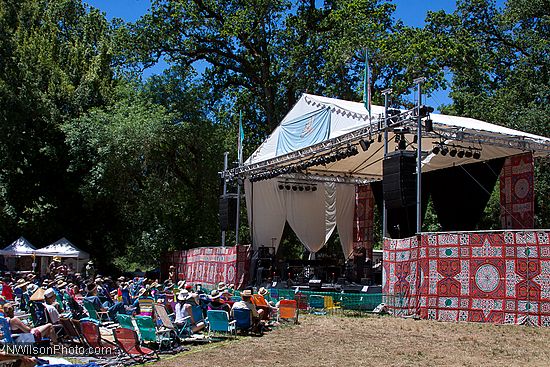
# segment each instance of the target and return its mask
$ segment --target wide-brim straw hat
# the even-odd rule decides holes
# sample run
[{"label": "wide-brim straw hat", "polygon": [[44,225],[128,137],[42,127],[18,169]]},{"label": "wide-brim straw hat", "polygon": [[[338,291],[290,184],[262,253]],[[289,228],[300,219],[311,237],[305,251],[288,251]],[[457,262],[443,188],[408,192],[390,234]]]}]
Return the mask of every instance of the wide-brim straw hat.
[{"label": "wide-brim straw hat", "polygon": [[181,290],[178,294],[177,299],[180,301],[185,301],[187,300],[189,296],[189,292],[186,290]]},{"label": "wide-brim straw hat", "polygon": [[44,297],[45,289],[41,288],[43,287],[39,287],[32,295],[30,298],[30,301],[41,302],[39,301],[44,301],[45,298]]},{"label": "wide-brim straw hat", "polygon": [[253,295],[251,290],[247,289],[244,290],[240,293],[241,297],[252,297],[252,295]]},{"label": "wide-brim straw hat", "polygon": [[28,285],[29,283],[29,282],[22,278],[20,279],[18,279],[15,285],[15,287],[16,289],[24,287]]},{"label": "wide-brim straw hat", "polygon": [[213,300],[219,299],[221,297],[221,293],[217,290],[212,290],[210,297]]},{"label": "wide-brim straw hat", "polygon": [[261,287],[258,292],[259,295],[264,296],[268,294],[268,290],[266,288],[262,287]]},{"label": "wide-brim straw hat", "polygon": [[224,282],[219,282],[217,286],[217,290],[221,292],[222,291],[226,290],[227,288],[226,283]]}]

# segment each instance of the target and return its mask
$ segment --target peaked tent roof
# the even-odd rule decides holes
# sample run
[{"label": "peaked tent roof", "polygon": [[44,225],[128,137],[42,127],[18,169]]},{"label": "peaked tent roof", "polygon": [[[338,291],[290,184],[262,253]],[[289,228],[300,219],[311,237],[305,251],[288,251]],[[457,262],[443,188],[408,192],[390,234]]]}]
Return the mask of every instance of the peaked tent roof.
[{"label": "peaked tent roof", "polygon": [[[309,175],[363,179],[367,181],[382,179],[383,142],[378,142],[377,136],[381,131],[384,107],[372,106],[373,119],[369,120],[367,111],[362,103],[353,102],[312,95],[304,94],[272,133],[247,160],[244,165],[229,171],[225,176],[250,176],[273,168],[292,165],[304,160],[326,154],[350,144],[358,145],[361,139],[372,138],[373,142],[367,151],[359,150],[359,154],[336,162],[311,167],[306,170]],[[423,132],[422,146],[423,150],[423,171],[428,171],[515,155],[531,150],[536,157],[550,156],[550,138],[535,135],[474,119],[433,113],[429,115],[433,123],[433,132],[427,133]],[[430,150],[442,141],[449,147],[455,146],[459,149],[468,150],[473,149],[481,152],[481,159],[435,155]],[[412,142],[416,129],[416,120],[409,113],[407,122],[403,124],[410,132],[405,135],[408,142]],[[395,133],[391,130],[388,134],[389,152],[396,150]],[[402,110],[403,116],[407,116],[407,111]]]},{"label": "peaked tent roof", "polygon": [[28,240],[23,237],[20,237],[15,241],[11,244],[2,250],[0,250],[0,255],[9,256],[14,256],[31,255],[37,250]]},{"label": "peaked tent roof", "polygon": [[64,237],[57,241],[47,246],[36,251],[36,256],[57,256],[64,257],[79,258],[83,259],[85,258],[89,258],[89,254],[79,249]]}]

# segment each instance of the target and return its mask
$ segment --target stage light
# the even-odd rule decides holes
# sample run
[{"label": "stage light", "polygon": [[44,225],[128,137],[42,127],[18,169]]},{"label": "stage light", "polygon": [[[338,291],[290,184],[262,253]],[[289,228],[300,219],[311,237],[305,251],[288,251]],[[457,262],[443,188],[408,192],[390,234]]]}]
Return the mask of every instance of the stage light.
[{"label": "stage light", "polygon": [[471,150],[469,150],[465,152],[465,157],[468,158],[472,158],[473,154]]},{"label": "stage light", "polygon": [[309,186],[305,186],[305,191],[310,191],[311,189],[311,187]]},{"label": "stage light", "polygon": [[455,157],[457,154],[457,149],[453,147],[450,151],[449,154],[451,157]]},{"label": "stage light", "polygon": [[298,187],[294,185],[293,184],[292,189],[293,191],[297,191]]},{"label": "stage light", "polygon": [[312,192],[317,191],[317,187],[316,186],[312,186],[311,191],[314,191]]},{"label": "stage light", "polygon": [[405,139],[403,139],[399,141],[398,145],[398,149],[401,150],[406,150],[407,146],[407,143]]},{"label": "stage light", "polygon": [[413,137],[413,142],[414,144],[418,143],[418,136],[415,134]]},{"label": "stage light", "polygon": [[480,159],[481,157],[481,153],[479,151],[475,151],[474,153],[473,151],[473,158],[476,159]]},{"label": "stage light", "polygon": [[302,186],[300,186],[298,187],[299,191],[304,191],[304,187]]},{"label": "stage light", "polygon": [[426,132],[432,132],[433,130],[433,121],[431,119],[427,119],[425,122],[425,128]]},{"label": "stage light", "polygon": [[285,184],[285,189],[289,191],[290,189],[291,191],[291,187],[288,183],[286,186]]},{"label": "stage light", "polygon": [[444,146],[441,149],[441,155],[446,156],[449,151],[448,147]]},{"label": "stage light", "polygon": [[432,153],[436,155],[439,154],[440,150],[440,146],[435,146],[434,148],[433,146]]},{"label": "stage light", "polygon": [[[422,118],[427,116],[428,114],[433,112],[434,110],[434,108],[429,106],[423,105],[421,105],[419,110],[420,112],[420,117]],[[418,116],[418,108],[415,108],[415,115]]]},{"label": "stage light", "polygon": [[382,142],[382,134],[379,134],[377,139],[379,143]]},{"label": "stage light", "polygon": [[279,190],[283,190],[284,189],[284,185],[283,184],[279,184],[278,186]]},{"label": "stage light", "polygon": [[460,150],[457,154],[457,155],[459,158],[463,158],[465,154],[464,150]]},{"label": "stage light", "polygon": [[363,151],[367,151],[369,148],[371,144],[370,141],[366,141],[362,139],[358,141],[360,142],[359,143]]}]

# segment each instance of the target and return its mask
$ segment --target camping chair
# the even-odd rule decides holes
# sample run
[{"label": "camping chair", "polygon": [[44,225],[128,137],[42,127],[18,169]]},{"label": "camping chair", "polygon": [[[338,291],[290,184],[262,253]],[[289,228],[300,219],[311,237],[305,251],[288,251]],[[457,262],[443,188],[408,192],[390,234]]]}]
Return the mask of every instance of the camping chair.
[{"label": "camping chair", "polygon": [[325,310],[329,311],[334,314],[334,310],[341,309],[339,308],[341,307],[334,303],[333,298],[332,296],[324,296],[324,306]]},{"label": "camping chair", "polygon": [[44,304],[41,302],[35,301],[31,301],[29,304],[29,309],[32,321],[34,326],[35,327],[46,324],[47,322],[46,310]]},{"label": "camping chair", "polygon": [[325,301],[324,296],[318,295],[310,295],[309,297],[308,304],[309,312],[313,314],[320,315],[326,315],[325,305]]},{"label": "camping chair", "polygon": [[183,325],[179,326],[175,325],[170,318],[165,307],[162,305],[157,304],[153,307],[158,320],[160,320],[162,327],[173,332],[177,338],[182,338],[186,336],[190,336],[192,333],[190,322],[190,316],[186,317]]},{"label": "camping chair", "polygon": [[135,330],[135,327],[133,323],[132,318],[131,316],[119,313],[118,315],[117,313],[117,320],[119,324],[120,327],[132,330]]},{"label": "camping chair", "polygon": [[141,339],[144,342],[148,342],[157,343],[160,350],[165,344],[169,350],[173,341],[170,335],[171,330],[165,329],[157,329],[153,321],[152,317],[148,316],[136,316],[135,320],[140,333]]},{"label": "camping chair", "polygon": [[257,309],[263,309],[264,311],[262,316],[262,320],[269,320],[271,309],[271,308],[263,296],[256,294],[252,296],[252,301],[255,305]]},{"label": "camping chair", "polygon": [[233,316],[235,323],[235,328],[241,332],[248,333],[249,331],[256,332],[261,335],[263,335],[263,331],[260,324],[259,324],[254,328],[251,311],[248,309],[233,309]]},{"label": "camping chair", "polygon": [[152,360],[159,360],[158,354],[154,350],[141,346],[139,340],[138,336],[135,330],[120,327],[113,330],[114,339],[116,343],[123,352],[133,360],[137,362],[142,363]]},{"label": "camping chair", "polygon": [[[107,311],[97,311],[92,303],[85,300],[83,302],[84,307],[88,313],[88,318],[99,323],[102,326],[109,327],[115,327],[114,322],[110,321],[110,319]],[[107,316],[107,321],[104,322],[102,319],[103,316]]]},{"label": "camping chair", "polygon": [[62,317],[61,319],[60,317],[60,324],[61,324],[63,328],[65,333],[64,340],[72,344],[81,345],[85,344],[84,343],[81,333],[77,330],[71,319]]},{"label": "camping chair", "polygon": [[153,307],[155,303],[154,299],[150,298],[141,298],[138,300],[140,313],[138,314],[141,316],[148,316],[152,317],[153,315]]},{"label": "camping chair", "polygon": [[294,319],[294,323],[297,324],[298,322],[298,313],[297,302],[294,300],[281,300],[279,303],[279,307],[278,320],[285,319],[283,320]]},{"label": "camping chair", "polygon": [[[6,345],[7,344],[28,343],[35,344],[36,342],[33,334],[29,333],[18,333],[16,334],[12,333],[9,322],[6,318],[0,316],[0,333],[2,334],[0,337],[0,344]],[[44,338],[37,343],[49,343],[51,339]]]},{"label": "camping chair", "polygon": [[205,320],[208,324],[209,328],[209,338],[212,333],[219,332],[228,333],[236,337],[236,329],[235,325],[236,321],[229,321],[229,316],[227,312],[222,310],[207,310],[207,319]]},{"label": "camping chair", "polygon": [[98,351],[100,350],[108,353],[105,355],[94,355],[97,357],[110,357],[118,355],[119,350],[115,344],[101,337],[99,325],[92,321],[83,321],[85,322],[80,322],[80,326],[82,335],[86,343],[93,350]]},{"label": "camping chair", "polygon": [[230,299],[230,301],[235,302],[243,301],[241,300],[243,299],[239,296],[232,296]]}]

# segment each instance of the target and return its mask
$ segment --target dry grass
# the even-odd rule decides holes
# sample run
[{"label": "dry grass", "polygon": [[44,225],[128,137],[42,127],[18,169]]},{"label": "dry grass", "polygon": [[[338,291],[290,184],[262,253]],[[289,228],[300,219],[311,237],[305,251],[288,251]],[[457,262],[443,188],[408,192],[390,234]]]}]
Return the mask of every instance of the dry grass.
[{"label": "dry grass", "polygon": [[332,316],[304,316],[298,326],[285,326],[268,333],[262,337],[241,337],[236,341],[210,344],[160,361],[154,366],[171,367],[185,365],[197,367],[227,366],[234,365],[261,367],[288,366],[476,366],[550,366],[550,329],[470,323],[448,323],[374,316],[359,318]]}]

